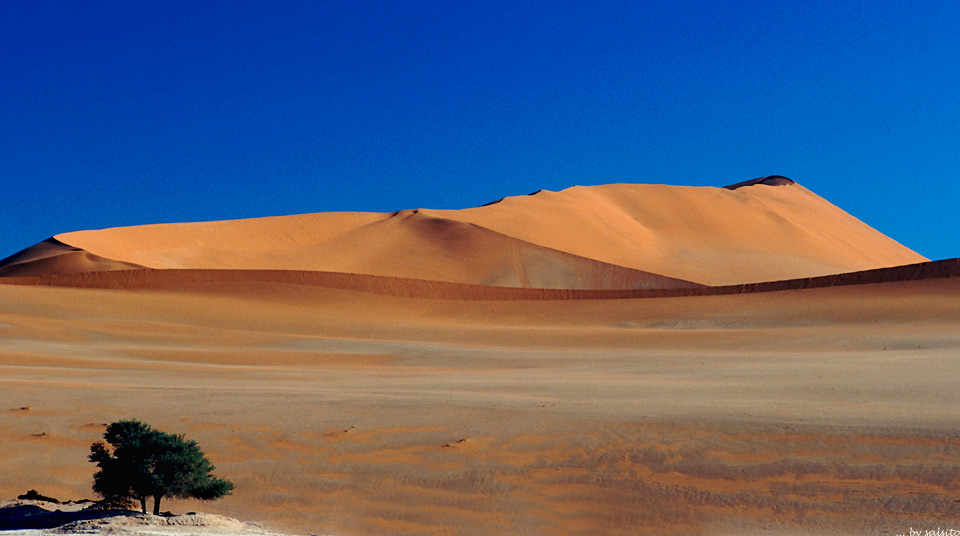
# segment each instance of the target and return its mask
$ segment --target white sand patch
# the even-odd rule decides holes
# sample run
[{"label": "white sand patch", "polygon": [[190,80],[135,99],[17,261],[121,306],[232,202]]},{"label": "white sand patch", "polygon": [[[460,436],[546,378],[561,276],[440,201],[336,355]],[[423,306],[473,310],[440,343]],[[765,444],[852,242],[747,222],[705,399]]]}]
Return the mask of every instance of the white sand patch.
[{"label": "white sand patch", "polygon": [[[3,536],[45,536],[71,534],[99,535],[176,536],[285,536],[278,533],[266,531],[259,524],[211,514],[195,513],[170,517],[85,508],[83,504],[56,504],[37,501],[20,500],[0,502],[0,525]],[[57,525],[43,528],[15,528],[53,524]]]}]

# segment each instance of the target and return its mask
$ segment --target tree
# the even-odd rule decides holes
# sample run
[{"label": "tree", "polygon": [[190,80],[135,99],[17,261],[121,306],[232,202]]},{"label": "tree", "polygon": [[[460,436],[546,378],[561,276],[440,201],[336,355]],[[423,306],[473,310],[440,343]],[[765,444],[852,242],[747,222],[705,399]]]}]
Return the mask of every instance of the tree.
[{"label": "tree", "polygon": [[145,514],[147,499],[152,497],[154,501],[153,514],[159,516],[161,499],[165,497],[192,498],[207,500],[217,499],[230,493],[234,487],[231,482],[211,474],[215,467],[205,456],[197,443],[184,437],[154,429],[138,420],[121,420],[108,425],[103,438],[112,448],[112,452],[103,441],[92,444],[89,459],[100,468],[94,475],[93,491],[103,497],[105,502],[114,506],[128,506],[137,500]]}]

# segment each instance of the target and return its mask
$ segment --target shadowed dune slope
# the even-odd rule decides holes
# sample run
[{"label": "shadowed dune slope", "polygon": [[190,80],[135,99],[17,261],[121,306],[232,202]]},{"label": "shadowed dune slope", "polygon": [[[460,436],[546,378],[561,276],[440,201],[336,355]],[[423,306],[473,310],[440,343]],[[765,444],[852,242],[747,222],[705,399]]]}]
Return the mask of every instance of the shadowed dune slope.
[{"label": "shadowed dune slope", "polygon": [[0,262],[0,275],[10,277],[20,277],[37,276],[47,274],[70,274],[112,270],[125,270],[141,268],[136,264],[103,258],[80,249],[63,243],[54,238],[50,238],[1,261]]},{"label": "shadowed dune slope", "polygon": [[700,285],[693,283],[622,267],[559,251],[516,239],[474,224],[426,215],[419,210],[406,210],[351,230],[314,247],[301,249],[287,259],[291,263],[311,256],[324,271],[419,279],[465,284],[528,288],[591,289],[681,288]]},{"label": "shadowed dune slope", "polygon": [[600,300],[746,294],[948,278],[960,277],[960,258],[823,276],[737,285],[660,288],[609,289],[545,288],[513,288],[501,286],[473,285],[428,280],[333,272],[270,270],[139,269],[21,277],[0,278],[0,284],[127,290],[144,289],[175,291],[189,289],[210,292],[238,292],[245,286],[256,290],[262,284],[275,284],[347,290],[373,294],[409,298],[481,301]]},{"label": "shadowed dune slope", "polygon": [[560,192],[543,191],[465,210],[407,210],[389,214],[363,213],[327,213],[202,223],[163,224],[66,233],[54,237],[63,248],[52,251],[46,242],[18,254],[19,260],[0,267],[0,277],[127,269],[132,265],[158,269],[275,270],[338,272],[476,285],[568,289],[627,289],[692,287],[696,284],[725,285],[810,277],[916,263],[926,260],[785,177],[773,176],[721,188],[623,184],[569,188]]},{"label": "shadowed dune slope", "polygon": [[[460,284],[553,289],[631,289],[700,287],[695,283],[626,268],[528,243],[470,223],[422,215],[417,209],[387,215],[333,214],[225,222],[161,225],[72,233],[60,236],[110,256],[138,263],[113,261],[70,246],[42,243],[15,256],[24,259],[15,271],[0,271],[1,276],[32,276],[122,270],[143,266],[162,269],[319,271],[396,278],[408,278]],[[74,256],[82,254],[97,261],[71,263],[69,271],[56,268],[67,263],[66,255]],[[252,238],[240,245],[233,233]]]}]

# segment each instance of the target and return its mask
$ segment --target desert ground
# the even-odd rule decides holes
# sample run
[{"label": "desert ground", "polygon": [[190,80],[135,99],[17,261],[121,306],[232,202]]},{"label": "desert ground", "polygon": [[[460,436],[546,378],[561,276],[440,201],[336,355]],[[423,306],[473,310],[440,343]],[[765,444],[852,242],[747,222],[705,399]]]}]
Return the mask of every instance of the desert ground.
[{"label": "desert ground", "polygon": [[106,535],[115,536],[285,536],[264,530],[259,524],[216,515],[193,512],[177,515],[161,516],[120,509],[102,509],[83,502],[52,502],[48,496],[41,500],[21,499],[0,502],[0,531],[6,536],[54,536],[66,534]]},{"label": "desert ground", "polygon": [[[179,249],[167,227],[64,236],[9,263],[0,288],[0,498],[12,498],[30,488],[64,499],[90,498],[93,467],[85,458],[109,421],[132,417],[197,440],[223,476],[236,483],[234,494],[212,503],[170,500],[163,507],[178,512],[199,510],[257,522],[275,532],[337,535],[898,534],[917,529],[960,528],[960,269],[952,262],[932,275],[841,285],[789,284],[782,290],[650,294],[649,289],[693,289],[921,263],[925,260],[792,183],[693,194],[697,204],[718,198],[726,211],[761,204],[747,219],[767,217],[787,233],[764,226],[747,257],[722,255],[740,242],[730,238],[716,249],[695,248],[695,233],[647,221],[642,231],[686,242],[682,252],[657,241],[652,260],[627,264],[615,256],[625,242],[642,239],[622,224],[610,240],[590,242],[567,228],[549,234],[572,233],[565,251],[505,216],[488,216],[501,227],[491,236],[481,207],[461,218],[427,214],[321,217],[211,225],[226,238]],[[270,278],[252,276],[254,269],[306,269],[293,263],[297,250],[312,250],[287,223],[340,220],[314,241],[328,248],[327,271],[367,266],[371,284],[333,284],[283,273]],[[443,249],[452,231],[462,245],[479,239],[482,262],[456,269]],[[283,249],[265,253],[269,233],[252,234],[257,250],[239,250],[236,226],[267,226],[285,244]],[[553,203],[551,209],[515,208],[553,219],[557,197],[540,195],[488,205],[497,212],[523,201]],[[570,293],[570,281],[606,281],[609,294]],[[524,272],[553,282],[554,293],[539,293]],[[215,278],[234,248],[244,264]],[[431,262],[410,261],[410,251],[428,251]],[[764,260],[737,271],[746,258]],[[589,194],[609,200],[609,188]],[[354,250],[383,252],[362,258]],[[450,278],[427,278],[439,269]],[[844,233],[824,235],[832,224]],[[550,276],[559,265],[567,276]]]}]

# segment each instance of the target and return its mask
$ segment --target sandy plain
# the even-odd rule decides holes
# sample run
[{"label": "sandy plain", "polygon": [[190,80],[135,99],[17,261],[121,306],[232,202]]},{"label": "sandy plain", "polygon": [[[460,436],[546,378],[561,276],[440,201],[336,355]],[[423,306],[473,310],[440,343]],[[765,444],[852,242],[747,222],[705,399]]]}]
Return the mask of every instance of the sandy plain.
[{"label": "sandy plain", "polygon": [[[31,488],[66,500],[89,497],[94,467],[85,460],[89,447],[113,420],[134,417],[197,440],[237,491],[216,503],[164,502],[174,512],[200,510],[261,523],[274,532],[348,535],[902,534],[912,529],[960,528],[960,366],[960,260],[850,276],[814,277],[927,261],[786,178],[734,189],[615,185],[543,192],[462,211],[402,211],[391,214],[342,213],[86,231],[59,235],[0,264],[0,498],[11,498]],[[794,277],[807,278],[792,284],[737,285]],[[699,285],[735,285],[721,292]]]},{"label": "sandy plain", "polygon": [[198,440],[222,473],[238,484],[235,495],[210,504],[167,502],[173,510],[203,510],[266,523],[271,530],[331,534],[581,534],[898,533],[910,527],[960,525],[957,364],[960,341],[960,278],[939,279],[725,296],[569,301],[479,301],[406,298],[278,283],[185,283],[178,289],[112,290],[0,285],[0,438],[0,496],[14,496],[31,487],[64,498],[88,497],[93,467],[84,458],[108,421],[134,416]]}]

